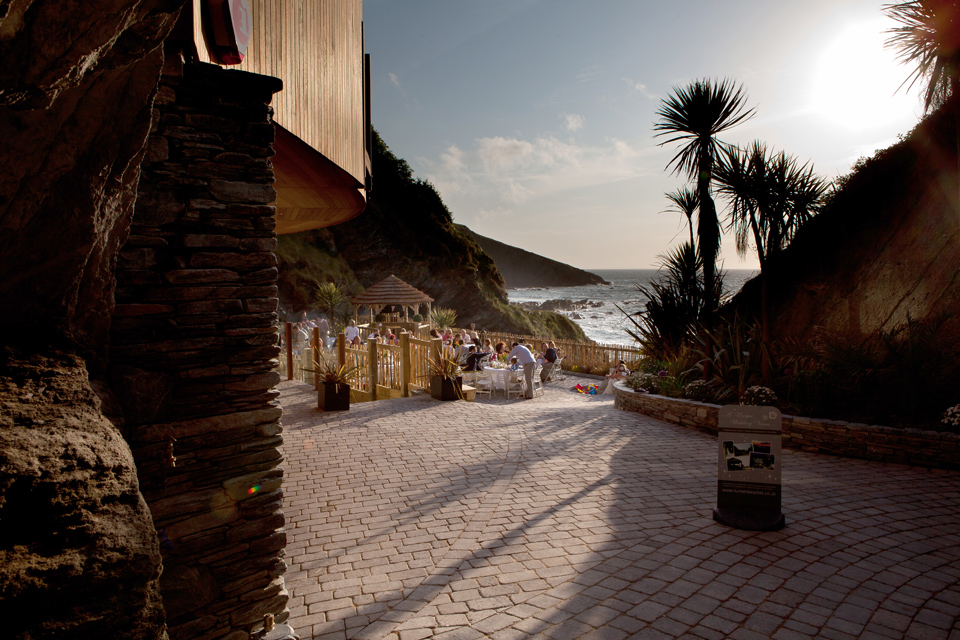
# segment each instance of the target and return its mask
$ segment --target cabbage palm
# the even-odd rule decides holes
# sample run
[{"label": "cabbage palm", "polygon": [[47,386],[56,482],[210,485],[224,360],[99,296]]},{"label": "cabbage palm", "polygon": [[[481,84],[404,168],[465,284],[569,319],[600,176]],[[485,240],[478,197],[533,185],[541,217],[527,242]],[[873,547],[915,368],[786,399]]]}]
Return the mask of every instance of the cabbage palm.
[{"label": "cabbage palm", "polygon": [[696,247],[693,228],[693,216],[699,206],[699,199],[696,191],[685,185],[677,191],[665,194],[674,207],[670,210],[678,211],[686,217],[688,224],[690,236],[690,246]]},{"label": "cabbage palm", "polygon": [[924,104],[926,110],[942,105],[950,95],[957,96],[960,91],[960,2],[956,0],[914,0],[884,5],[883,11],[901,25],[889,30],[888,46],[899,50],[898,58],[903,62],[916,66],[905,82],[910,89],[917,81],[925,80]]},{"label": "cabbage palm", "polygon": [[904,82],[910,89],[918,80],[926,82],[924,93],[924,106],[926,111],[946,103],[949,97],[953,99],[954,133],[957,150],[957,162],[958,208],[960,208],[960,0],[914,0],[883,5],[883,12],[900,24],[889,31],[888,46],[899,50],[898,60],[915,66]]},{"label": "cabbage palm", "polygon": [[714,163],[720,143],[715,136],[754,116],[754,108],[746,109],[747,96],[743,88],[729,79],[719,82],[704,79],[694,81],[687,86],[673,89],[673,95],[667,97],[657,112],[660,120],[653,126],[657,136],[669,136],[660,146],[678,141],[684,144],[668,164],[677,173],[684,173],[696,181],[696,191],[699,202],[699,209],[697,233],[699,251],[703,264],[705,303],[709,310],[715,309],[718,301],[714,295],[716,275],[716,262],[719,251],[721,230],[715,204],[711,196],[710,189]]},{"label": "cabbage palm", "polygon": [[[718,193],[728,201],[730,208],[730,226],[734,231],[738,255],[745,256],[753,239],[761,269],[761,321],[763,342],[769,346],[771,338],[767,292],[768,266],[771,258],[786,248],[800,227],[819,210],[828,186],[824,180],[814,174],[810,164],[800,165],[797,159],[782,152],[773,154],[764,143],[757,141],[744,150],[736,147],[727,148],[719,159],[715,171]],[[764,383],[768,385],[770,376],[769,361],[764,359],[763,366]]]},{"label": "cabbage palm", "polygon": [[329,321],[331,330],[335,332],[334,335],[339,332],[339,324],[346,324],[347,307],[349,302],[343,287],[333,282],[322,282],[316,286],[314,293],[314,304],[325,313]]}]

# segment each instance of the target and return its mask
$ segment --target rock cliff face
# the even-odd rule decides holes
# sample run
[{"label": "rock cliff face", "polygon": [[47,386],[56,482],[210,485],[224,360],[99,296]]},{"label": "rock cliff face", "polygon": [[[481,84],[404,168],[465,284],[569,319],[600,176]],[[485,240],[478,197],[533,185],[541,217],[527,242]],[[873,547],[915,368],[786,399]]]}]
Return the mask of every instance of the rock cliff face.
[{"label": "rock cliff face", "polygon": [[600,276],[495,240],[480,235],[461,225],[457,225],[457,229],[475,241],[493,260],[504,281],[505,287],[509,289],[528,287],[567,287],[606,283]]},{"label": "rock cliff face", "polygon": [[14,637],[113,638],[156,638],[165,636],[158,586],[160,556],[150,514],[139,492],[132,456],[117,427],[105,418],[86,371],[103,371],[112,305],[113,267],[119,245],[127,234],[145,140],[150,127],[150,108],[163,59],[161,45],[174,23],[183,0],[95,0],[91,1],[24,0],[0,3],[0,272],[0,329],[4,339],[0,362],[0,610]]},{"label": "rock cliff face", "polygon": [[586,339],[581,329],[565,316],[547,312],[530,313],[508,304],[504,282],[494,262],[466,232],[452,222],[451,214],[431,185],[413,178],[411,170],[405,161],[394,156],[376,135],[373,163],[375,183],[367,208],[360,216],[346,223],[318,231],[279,237],[280,299],[292,311],[309,304],[311,282],[332,278],[358,291],[392,274],[433,297],[433,307],[448,307],[457,310],[457,325],[466,326],[471,322],[480,327],[533,335],[552,335],[559,338]]},{"label": "rock cliff face", "polygon": [[[955,346],[960,344],[960,207],[957,200],[957,155],[952,118],[945,109],[922,122],[902,141],[861,163],[822,213],[802,229],[780,262],[774,264],[768,285],[775,338],[809,339],[818,326],[856,341],[878,330],[889,331],[909,321],[945,318],[940,338]],[[755,278],[734,301],[735,306],[757,312],[760,282]]]}]

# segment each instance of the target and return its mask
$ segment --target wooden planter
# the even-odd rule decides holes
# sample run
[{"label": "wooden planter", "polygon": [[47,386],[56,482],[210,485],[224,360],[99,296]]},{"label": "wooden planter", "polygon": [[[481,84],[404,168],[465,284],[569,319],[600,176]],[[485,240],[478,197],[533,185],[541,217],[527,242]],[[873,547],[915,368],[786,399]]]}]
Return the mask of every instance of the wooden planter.
[{"label": "wooden planter", "polygon": [[350,402],[350,386],[345,384],[330,384],[320,383],[318,391],[318,409],[325,411],[338,411],[349,410]]},{"label": "wooden planter", "polygon": [[461,399],[463,397],[462,390],[462,377],[458,377],[454,379],[447,378],[443,378],[439,376],[430,376],[430,390],[431,396],[435,399],[444,401]]}]

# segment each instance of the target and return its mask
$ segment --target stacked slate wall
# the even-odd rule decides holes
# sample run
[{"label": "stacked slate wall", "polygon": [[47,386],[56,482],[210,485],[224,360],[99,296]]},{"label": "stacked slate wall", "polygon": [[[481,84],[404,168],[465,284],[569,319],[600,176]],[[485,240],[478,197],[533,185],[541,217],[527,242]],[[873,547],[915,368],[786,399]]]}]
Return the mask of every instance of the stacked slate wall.
[{"label": "stacked slate wall", "polygon": [[278,305],[272,157],[274,133],[270,100],[281,87],[279,79],[202,64],[183,65],[173,56],[166,64],[154,107],[152,126],[130,233],[118,258],[110,362],[111,383],[123,412],[125,435],[134,453],[141,490],[152,512],[163,559],[161,588],[171,639],[246,639],[269,612],[284,620],[287,598],[283,580],[284,517],[281,511],[281,410],[277,402]]}]

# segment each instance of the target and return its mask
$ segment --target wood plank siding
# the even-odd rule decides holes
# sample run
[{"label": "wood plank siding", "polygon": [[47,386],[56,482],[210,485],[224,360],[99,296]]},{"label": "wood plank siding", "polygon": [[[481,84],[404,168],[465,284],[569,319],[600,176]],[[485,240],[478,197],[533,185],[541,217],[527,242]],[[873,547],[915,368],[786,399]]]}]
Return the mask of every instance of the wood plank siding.
[{"label": "wood plank siding", "polygon": [[[250,42],[243,62],[232,68],[281,78],[284,89],[274,96],[275,121],[294,137],[284,136],[278,130],[277,155],[274,161],[277,178],[278,233],[288,233],[337,224],[358,215],[365,205],[365,189],[368,165],[362,16],[362,0],[249,0],[252,17]],[[201,60],[210,61],[204,42],[201,21],[201,0],[193,0],[194,39]],[[296,144],[296,137],[311,149]]]}]

